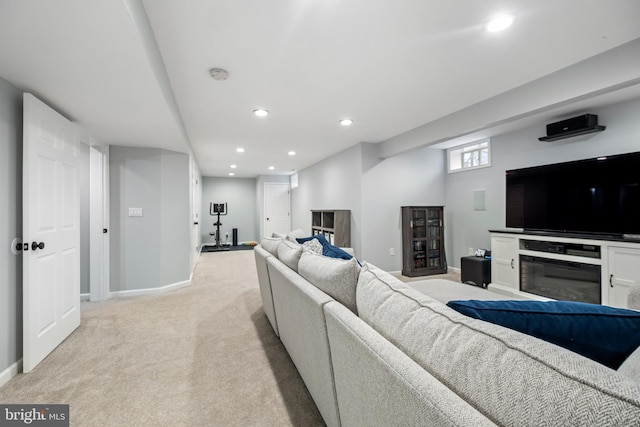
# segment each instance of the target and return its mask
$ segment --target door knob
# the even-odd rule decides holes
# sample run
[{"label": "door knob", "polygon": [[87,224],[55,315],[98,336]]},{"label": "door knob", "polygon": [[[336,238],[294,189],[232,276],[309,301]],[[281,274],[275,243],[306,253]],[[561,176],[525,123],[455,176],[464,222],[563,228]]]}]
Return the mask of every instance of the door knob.
[{"label": "door knob", "polygon": [[34,241],[33,243],[32,241],[31,249],[35,251],[37,249],[44,249],[45,245],[45,243],[43,242],[38,243]]}]

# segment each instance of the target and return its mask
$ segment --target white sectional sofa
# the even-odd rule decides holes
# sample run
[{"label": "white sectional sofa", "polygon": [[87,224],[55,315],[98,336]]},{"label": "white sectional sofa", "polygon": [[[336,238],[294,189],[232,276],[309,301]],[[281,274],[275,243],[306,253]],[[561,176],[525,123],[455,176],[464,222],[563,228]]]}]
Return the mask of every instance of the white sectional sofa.
[{"label": "white sectional sofa", "polygon": [[520,426],[640,426],[640,384],[638,380],[566,349],[508,328],[465,316],[405,284],[375,266],[315,255],[288,239],[264,239],[254,250],[265,314],[290,355],[327,425],[334,426],[474,426],[493,425]]}]

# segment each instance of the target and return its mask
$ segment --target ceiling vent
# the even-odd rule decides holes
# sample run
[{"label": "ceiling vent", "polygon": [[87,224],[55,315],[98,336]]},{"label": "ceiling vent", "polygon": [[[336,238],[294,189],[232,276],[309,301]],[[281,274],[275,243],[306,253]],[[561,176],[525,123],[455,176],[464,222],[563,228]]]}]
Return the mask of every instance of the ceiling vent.
[{"label": "ceiling vent", "polygon": [[585,114],[580,116],[575,117],[546,125],[547,136],[538,138],[541,141],[554,141],[572,137],[605,130],[606,127],[598,125],[598,116],[591,114]]}]

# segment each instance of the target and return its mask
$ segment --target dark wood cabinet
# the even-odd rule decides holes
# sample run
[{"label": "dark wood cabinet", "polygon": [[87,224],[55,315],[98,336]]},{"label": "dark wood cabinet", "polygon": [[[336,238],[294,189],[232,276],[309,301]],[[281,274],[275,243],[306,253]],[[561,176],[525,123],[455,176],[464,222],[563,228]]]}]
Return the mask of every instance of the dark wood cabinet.
[{"label": "dark wood cabinet", "polygon": [[328,241],[332,244],[339,247],[351,247],[350,238],[351,234],[350,230],[351,216],[350,210],[312,210],[312,235],[320,234],[324,234]]},{"label": "dark wood cabinet", "polygon": [[447,269],[444,244],[444,219],[442,206],[406,206],[401,208],[402,218],[403,258],[403,265],[402,274],[411,277],[446,273]]}]

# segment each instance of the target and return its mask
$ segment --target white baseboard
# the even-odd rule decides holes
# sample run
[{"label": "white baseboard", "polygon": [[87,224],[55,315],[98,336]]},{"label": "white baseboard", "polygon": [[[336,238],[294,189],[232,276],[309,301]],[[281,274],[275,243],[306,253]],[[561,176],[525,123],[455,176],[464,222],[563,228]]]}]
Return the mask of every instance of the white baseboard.
[{"label": "white baseboard", "polygon": [[83,301],[89,301],[90,299],[90,293],[81,293],[80,296],[80,300]]},{"label": "white baseboard", "polygon": [[22,371],[22,357],[16,362],[15,362],[6,369],[0,373],[0,388],[20,372]]},{"label": "white baseboard", "polygon": [[130,290],[120,291],[114,291],[110,292],[109,296],[110,298],[127,297],[138,296],[143,295],[158,294],[163,293],[185,287],[191,284],[191,280],[187,280],[185,281],[179,282],[167,285],[157,288],[150,288]]},{"label": "white baseboard", "polygon": [[447,271],[448,272],[453,272],[459,274],[461,274],[461,269],[457,267],[448,266]]}]

